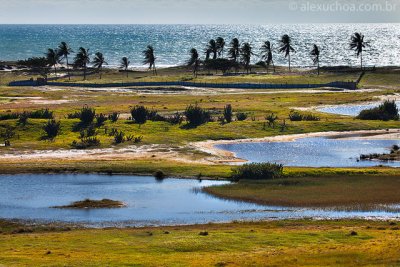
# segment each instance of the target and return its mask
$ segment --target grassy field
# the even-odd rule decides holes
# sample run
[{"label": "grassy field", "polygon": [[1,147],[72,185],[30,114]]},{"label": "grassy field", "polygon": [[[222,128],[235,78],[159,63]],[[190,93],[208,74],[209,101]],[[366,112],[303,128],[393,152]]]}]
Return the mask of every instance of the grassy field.
[{"label": "grassy field", "polygon": [[[247,223],[237,223],[214,225],[181,226],[133,229],[77,229],[42,227],[37,228],[21,226],[16,223],[0,222],[0,229],[3,233],[0,237],[0,264],[6,266],[177,266],[397,266],[400,262],[399,250],[400,246],[400,232],[395,223],[364,221],[303,221],[290,221]],[[199,234],[206,231],[208,235]]]},{"label": "grassy field", "polygon": [[227,185],[210,187],[203,189],[208,193],[223,198],[248,201],[262,204],[282,206],[311,207],[329,207],[368,208],[372,208],[376,205],[381,204],[395,204],[400,202],[400,196],[397,191],[400,185],[400,173],[391,175],[382,174],[372,175],[361,175],[353,174],[318,177],[319,176],[309,177],[290,178],[262,181],[241,181],[237,183]]}]

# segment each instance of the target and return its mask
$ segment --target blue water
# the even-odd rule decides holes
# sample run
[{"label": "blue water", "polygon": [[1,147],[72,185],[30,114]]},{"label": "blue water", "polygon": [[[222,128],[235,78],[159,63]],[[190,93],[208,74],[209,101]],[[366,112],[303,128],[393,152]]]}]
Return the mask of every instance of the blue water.
[{"label": "blue water", "polygon": [[[364,54],[364,60],[366,65],[386,66],[391,65],[399,65],[400,51],[400,24],[297,24],[295,25],[0,25],[0,60],[10,60],[23,59],[35,56],[42,56],[48,47],[55,48],[61,41],[65,41],[76,50],[81,46],[89,48],[92,54],[98,51],[103,52],[108,62],[111,66],[119,65],[120,59],[125,56],[129,57],[133,65],[142,67],[142,52],[148,44],[155,46],[158,66],[170,66],[183,64],[187,59],[190,48],[194,47],[202,52],[209,39],[221,36],[226,39],[227,44],[234,37],[239,38],[241,42],[250,42],[255,48],[255,54],[259,53],[259,48],[264,41],[269,40],[273,43],[275,52],[274,59],[276,64],[281,65],[288,64],[283,55],[277,53],[278,41],[283,34],[289,34],[293,39],[294,47],[298,53],[292,54],[292,64],[296,66],[311,66],[312,62],[309,53],[311,46],[315,43],[321,47],[321,65],[359,65],[359,61],[353,51],[349,50],[349,40],[352,33],[360,31],[366,36],[365,38],[371,45]],[[259,61],[259,57],[254,55],[253,62]]]},{"label": "blue water", "polygon": [[[132,176],[78,175],[50,175],[36,174],[28,175],[0,175],[0,218],[30,220],[42,222],[56,221],[63,222],[79,223],[90,226],[102,227],[111,226],[139,226],[162,225],[191,224],[214,222],[226,222],[235,220],[279,219],[300,218],[377,218],[394,219],[399,218],[400,206],[385,206],[372,210],[348,210],[289,208],[270,206],[264,206],[248,203],[224,200],[213,197],[195,190],[205,186],[227,184],[223,181],[205,181],[174,179],[167,179],[160,183],[151,177]],[[121,201],[127,204],[127,208],[82,210],[70,209],[55,209],[51,206],[66,205],[85,198],[98,199],[108,198]]]},{"label": "blue water", "polygon": [[[379,106],[382,102],[379,102],[375,103],[366,104],[352,105],[342,105],[332,106],[320,108],[317,109],[318,111],[333,114],[345,115],[350,116],[357,116],[362,110],[369,109]],[[400,101],[396,101],[396,105],[400,108]]]},{"label": "blue water", "polygon": [[396,167],[400,167],[400,162],[360,161],[358,160],[361,154],[381,153],[388,153],[393,145],[400,145],[400,140],[354,140],[334,139],[320,137],[316,138],[308,138],[298,139],[293,142],[273,142],[251,143],[244,143],[217,145],[218,148],[234,152],[237,157],[248,160],[252,162],[269,162],[282,164],[286,166],[309,167],[367,167],[380,165]]}]

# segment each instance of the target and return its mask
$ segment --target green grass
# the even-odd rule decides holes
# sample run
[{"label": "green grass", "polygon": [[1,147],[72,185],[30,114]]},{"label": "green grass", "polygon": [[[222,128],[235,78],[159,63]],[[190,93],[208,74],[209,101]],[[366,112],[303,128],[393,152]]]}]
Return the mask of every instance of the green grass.
[{"label": "green grass", "polygon": [[[63,229],[38,229],[5,222],[0,223],[0,231],[4,232],[0,237],[0,264],[7,266],[251,266],[259,266],[267,264],[273,266],[362,266],[369,265],[396,266],[399,262],[400,232],[397,227],[385,222],[353,221],[303,221],[290,221],[247,223],[237,223],[214,225],[181,226],[133,229],[89,229],[85,230],[75,229],[67,231]],[[208,236],[198,235],[202,231],[208,231]],[[349,235],[353,230],[358,235]]]},{"label": "green grass", "polygon": [[209,187],[205,189],[206,192],[224,198],[242,200],[269,205],[287,206],[308,207],[325,207],[372,208],[380,204],[395,204],[400,202],[400,197],[397,189],[400,185],[400,176],[398,173],[393,175],[382,174],[370,175],[365,174],[361,175],[345,175],[325,176],[289,178],[259,181],[241,181],[237,183],[228,185]]}]

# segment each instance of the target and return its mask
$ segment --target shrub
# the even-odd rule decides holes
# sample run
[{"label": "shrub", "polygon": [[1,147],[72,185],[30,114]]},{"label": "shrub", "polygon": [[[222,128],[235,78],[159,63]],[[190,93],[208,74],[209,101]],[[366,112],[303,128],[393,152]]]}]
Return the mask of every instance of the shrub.
[{"label": "shrub", "polygon": [[19,115],[18,123],[25,126],[27,124],[29,116],[28,112],[24,112]]},{"label": "shrub", "polygon": [[273,113],[270,114],[264,118],[268,121],[268,125],[271,127],[274,127],[275,125],[275,121],[279,118]]},{"label": "shrub", "polygon": [[238,121],[243,121],[247,119],[248,115],[245,113],[240,112],[236,114],[236,117]]},{"label": "shrub", "polygon": [[125,134],[121,131],[117,132],[114,136],[114,143],[116,144],[120,144],[124,142],[125,142]]},{"label": "shrub", "polygon": [[136,106],[132,108],[130,112],[131,112],[132,119],[137,123],[139,124],[143,124],[146,123],[147,120],[150,112],[149,111],[148,109],[143,106]]},{"label": "shrub", "polygon": [[116,112],[114,112],[108,116],[108,118],[110,121],[114,123],[118,121],[120,114]]},{"label": "shrub", "polygon": [[91,124],[95,118],[96,114],[95,109],[91,108],[87,106],[84,106],[79,113],[79,119],[81,120],[82,124],[87,125]]},{"label": "shrub", "polygon": [[0,120],[5,120],[18,119],[20,115],[19,113],[8,113],[6,114],[0,114]]},{"label": "shrub", "polygon": [[361,111],[357,117],[356,116],[357,119],[366,120],[381,120],[385,121],[390,120],[397,120],[399,119],[399,115],[397,106],[395,102],[396,101],[385,101],[384,103],[377,107]]},{"label": "shrub", "polygon": [[10,139],[14,137],[15,135],[15,128],[11,126],[7,125],[6,124],[4,131],[3,129],[0,133],[0,137],[4,139],[5,141]]},{"label": "shrub", "polygon": [[211,118],[210,112],[203,109],[196,104],[196,105],[190,105],[186,108],[185,113],[186,119],[191,126],[198,126],[208,122],[212,119]]},{"label": "shrub", "polygon": [[96,116],[96,126],[99,127],[105,124],[103,123],[108,120],[107,119],[107,118],[104,114],[100,113],[100,114]]},{"label": "shrub", "polygon": [[92,147],[96,147],[100,145],[101,144],[100,140],[96,137],[85,137],[87,138],[82,138],[79,142],[74,140],[71,145],[73,148],[78,149],[86,149]]},{"label": "shrub", "polygon": [[45,131],[47,137],[52,139],[56,137],[59,134],[60,130],[60,121],[56,122],[58,121],[52,120],[48,120],[48,122],[43,126],[43,130]]},{"label": "shrub", "polygon": [[237,181],[244,179],[255,180],[264,180],[277,178],[282,176],[283,170],[283,165],[279,164],[271,163],[251,163],[249,164],[245,164],[234,169],[233,168],[232,180]]},{"label": "shrub", "polygon": [[165,178],[167,176],[162,172],[164,171],[158,170],[156,172],[155,171],[153,175],[157,180],[161,180]]},{"label": "shrub", "polygon": [[232,121],[233,114],[232,110],[232,106],[229,104],[224,107],[224,113],[223,111],[224,118],[227,123],[231,123]]},{"label": "shrub", "polygon": [[312,114],[302,114],[296,111],[292,111],[289,115],[289,119],[292,121],[319,121],[320,119],[319,117]]},{"label": "shrub", "polygon": [[165,121],[172,124],[181,124],[183,121],[183,117],[181,113],[177,112],[175,114],[169,117],[167,117],[166,116]]},{"label": "shrub", "polygon": [[92,125],[91,125],[85,129],[81,130],[80,133],[80,138],[89,137],[91,137],[97,135],[97,132],[94,126]]},{"label": "shrub", "polygon": [[53,111],[50,111],[47,107],[46,109],[42,109],[30,112],[29,114],[29,118],[38,119],[52,119],[54,118]]}]

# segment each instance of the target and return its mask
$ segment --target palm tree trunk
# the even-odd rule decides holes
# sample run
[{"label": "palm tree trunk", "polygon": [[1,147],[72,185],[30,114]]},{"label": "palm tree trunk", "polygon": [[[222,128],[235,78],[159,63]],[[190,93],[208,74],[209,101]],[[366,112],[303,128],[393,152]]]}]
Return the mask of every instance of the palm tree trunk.
[{"label": "palm tree trunk", "polygon": [[84,80],[86,80],[86,64],[84,67]]},{"label": "palm tree trunk", "polygon": [[57,68],[55,64],[54,66],[55,73],[56,79],[57,77]]},{"label": "palm tree trunk", "polygon": [[360,54],[361,56],[361,71],[363,71],[363,59],[362,50]]},{"label": "palm tree trunk", "polygon": [[288,56],[289,64],[289,72],[291,72],[291,63],[290,52]]},{"label": "palm tree trunk", "polygon": [[69,81],[70,79],[70,72],[69,67],[68,56],[66,56],[67,70]]},{"label": "palm tree trunk", "polygon": [[320,75],[320,63],[318,59],[318,75]]}]

